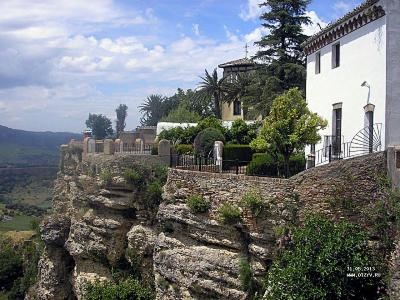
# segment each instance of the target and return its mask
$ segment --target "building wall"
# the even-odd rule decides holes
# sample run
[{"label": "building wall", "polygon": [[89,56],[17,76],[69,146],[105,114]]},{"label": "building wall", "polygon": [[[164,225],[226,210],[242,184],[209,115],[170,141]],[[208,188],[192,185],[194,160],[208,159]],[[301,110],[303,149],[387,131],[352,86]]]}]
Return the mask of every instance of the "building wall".
[{"label": "building wall", "polygon": [[221,115],[223,121],[233,121],[237,119],[243,119],[243,110],[241,110],[241,115],[234,115],[233,112],[233,108],[234,104],[233,103],[229,103],[223,102],[222,105]]},{"label": "building wall", "polygon": [[400,0],[385,0],[385,9],[387,13],[387,20],[388,28],[387,33],[388,37],[387,48],[387,93],[386,104],[387,108],[386,113],[387,127],[386,134],[386,147],[400,145],[400,52]]},{"label": "building wall", "polygon": [[[386,17],[383,17],[362,27],[321,49],[321,74],[315,74],[315,62],[316,52],[307,57],[307,101],[310,109],[328,120],[329,126],[321,132],[322,141],[316,145],[316,151],[323,148],[323,135],[332,135],[332,104],[342,102],[342,130],[343,142],[350,142],[357,132],[365,127],[365,116],[364,107],[367,103],[368,97],[370,102],[375,105],[374,123],[385,123],[386,76]],[[341,43],[341,56],[340,67],[332,69],[332,44]],[[365,80],[370,86],[370,95],[367,87],[360,87]],[[384,145],[384,133],[382,133],[382,145]],[[311,150],[306,149],[306,155]]]}]

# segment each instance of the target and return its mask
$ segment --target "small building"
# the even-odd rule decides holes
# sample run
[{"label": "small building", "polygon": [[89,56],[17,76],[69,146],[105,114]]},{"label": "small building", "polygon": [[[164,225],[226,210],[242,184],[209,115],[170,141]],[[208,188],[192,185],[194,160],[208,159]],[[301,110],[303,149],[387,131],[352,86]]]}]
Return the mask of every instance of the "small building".
[{"label": "small building", "polygon": [[328,121],[328,127],[321,132],[322,139],[320,143],[307,147],[306,152],[312,159],[314,155],[316,164],[323,163],[332,159],[339,159],[368,153],[383,150],[390,146],[400,145],[400,0],[367,0],[360,5],[307,40],[303,45],[304,50],[307,56],[307,78],[306,97],[310,110],[317,113]]},{"label": "small building", "polygon": [[[218,67],[223,69],[223,77],[230,77],[237,76],[238,73],[248,72],[256,69],[256,64],[251,60],[246,57],[246,58],[239,59],[221,64]],[[237,119],[244,119],[243,109],[240,101],[237,100],[230,103],[224,101],[221,106],[221,116],[223,121],[233,121]]]}]

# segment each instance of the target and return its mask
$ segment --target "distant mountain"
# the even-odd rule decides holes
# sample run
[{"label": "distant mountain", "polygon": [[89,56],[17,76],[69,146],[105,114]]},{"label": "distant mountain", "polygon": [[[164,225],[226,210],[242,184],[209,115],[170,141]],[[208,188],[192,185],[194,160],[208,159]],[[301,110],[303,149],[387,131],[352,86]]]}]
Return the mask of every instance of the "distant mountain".
[{"label": "distant mountain", "polygon": [[72,139],[82,140],[82,135],[73,133],[63,132],[35,132],[13,129],[0,125],[0,167],[16,167],[57,165],[59,160],[59,145],[67,143]]}]

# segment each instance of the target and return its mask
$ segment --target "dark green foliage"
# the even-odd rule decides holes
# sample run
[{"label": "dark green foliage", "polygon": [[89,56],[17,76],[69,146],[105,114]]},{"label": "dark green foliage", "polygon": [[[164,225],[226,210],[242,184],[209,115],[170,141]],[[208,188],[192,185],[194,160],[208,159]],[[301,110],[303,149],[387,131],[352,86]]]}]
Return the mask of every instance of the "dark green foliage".
[{"label": "dark green foliage", "polygon": [[[140,118],[141,125],[148,126],[156,126],[158,121],[164,116],[168,114],[169,110],[166,104],[166,97],[161,95],[157,95],[151,94],[153,95],[148,96],[144,103],[143,103],[138,107],[142,115],[141,120]],[[175,107],[174,105],[171,106]]]},{"label": "dark green foliage", "polygon": [[123,104],[120,104],[116,110],[116,114],[117,118],[116,123],[116,133],[118,138],[120,134],[120,133],[124,131],[126,125],[125,121],[128,114],[127,113],[128,108],[127,105]]},{"label": "dark green foliage", "polygon": [[151,150],[151,155],[158,155],[158,146],[156,145],[152,147]]},{"label": "dark green foliage", "polygon": [[221,120],[214,117],[208,117],[203,119],[198,123],[197,127],[198,131],[199,132],[205,129],[210,128],[216,129],[222,133],[223,134],[225,134],[226,130],[223,126]]},{"label": "dark green foliage", "polygon": [[266,154],[260,154],[254,155],[252,160],[249,164],[246,169],[246,174],[248,175],[259,176],[278,176],[278,164],[274,158],[269,154],[264,153]]},{"label": "dark green foliage", "polygon": [[163,139],[170,140],[174,144],[193,144],[196,137],[202,130],[209,128],[214,128],[218,130],[223,134],[227,131],[222,125],[222,121],[213,117],[207,117],[200,121],[197,126],[191,127],[182,128],[180,127],[172,128],[168,130],[164,130],[160,133],[158,138],[159,140]]},{"label": "dark green foliage", "polygon": [[8,290],[12,287],[15,280],[23,275],[23,264],[22,253],[14,248],[10,240],[1,239],[0,242],[0,290]]},{"label": "dark green foliage", "polygon": [[228,144],[224,146],[223,151],[223,160],[226,161],[224,160],[230,161],[239,160],[239,162],[247,163],[252,160],[253,151],[251,147],[248,145]]},{"label": "dark green foliage", "polygon": [[[246,171],[246,175],[279,177],[283,176],[284,172],[284,160],[283,156],[279,155],[278,158],[275,158],[271,155],[267,153],[257,153],[253,155],[253,159],[247,167]],[[292,155],[289,160],[289,176],[292,176],[296,174],[305,170],[306,162],[305,157],[303,153],[297,153],[299,154]]]},{"label": "dark green foliage", "polygon": [[103,181],[105,185],[107,185],[111,184],[112,180],[112,174],[110,170],[106,169],[105,169],[101,171],[100,176],[101,180]]},{"label": "dark green foliage", "polygon": [[206,69],[205,72],[205,76],[201,78],[202,80],[199,85],[199,92],[203,94],[205,98],[213,99],[214,103],[214,109],[215,117],[219,119],[221,118],[221,102],[223,98],[225,92],[225,88],[224,83],[225,78],[218,78],[217,68],[213,72],[211,75]]},{"label": "dark green foliage", "polygon": [[91,129],[92,129],[92,133],[95,138],[98,139],[103,139],[113,134],[112,123],[110,119],[105,116],[101,114],[89,114],[89,116],[87,120],[86,121],[86,126]]},{"label": "dark green foliage", "polygon": [[258,192],[254,191],[250,191],[243,196],[241,203],[244,207],[249,208],[255,217],[257,217],[261,215],[265,208],[264,205],[261,195]]},{"label": "dark green foliage", "polygon": [[211,152],[212,152],[214,145],[215,141],[220,141],[224,142],[225,140],[224,136],[218,129],[212,128],[206,128],[197,135],[194,141],[194,145],[195,153],[203,156],[208,157]]},{"label": "dark green foliage", "polygon": [[387,255],[394,249],[394,242],[396,238],[396,234],[400,227],[400,195],[398,191],[389,191],[387,197],[382,199],[375,201],[372,206],[364,209],[363,213],[365,218],[369,225],[370,230],[370,234],[373,238],[378,240],[382,242],[384,246],[384,250]]},{"label": "dark green foliage", "polygon": [[184,144],[180,144],[176,146],[176,150],[177,154],[181,155],[186,154],[193,154],[194,150],[194,149],[193,145],[189,144],[190,145]]},{"label": "dark green foliage", "polygon": [[167,169],[165,166],[156,164],[158,165],[154,165],[152,168],[155,179],[159,181],[163,186],[167,180]]},{"label": "dark green foliage", "polygon": [[131,169],[126,169],[124,172],[123,176],[125,180],[128,184],[131,184],[139,188],[142,187],[143,182],[144,184],[144,179],[142,174],[140,174],[137,170]]},{"label": "dark green foliage", "polygon": [[241,213],[240,208],[235,205],[228,203],[224,203],[219,207],[218,212],[219,217],[222,222],[226,224],[235,224],[241,221]]},{"label": "dark green foliage", "polygon": [[155,299],[155,296],[151,290],[145,287],[137,280],[132,278],[127,279],[116,283],[112,282],[97,282],[90,284],[86,285],[83,299],[86,300],[148,300]]},{"label": "dark green foliage", "polygon": [[140,111],[142,114],[141,123],[142,125],[153,126],[157,124],[160,120],[171,122],[197,121],[201,117],[206,117],[213,114],[212,99],[199,92],[188,89],[185,93],[185,90],[179,89],[172,97],[167,97],[160,95],[150,95],[139,107]]},{"label": "dark green foliage", "polygon": [[161,119],[160,122],[185,123],[196,123],[200,121],[201,117],[195,112],[190,111],[182,105],[179,106],[179,107],[169,112],[169,114]]},{"label": "dark green foliage", "polygon": [[383,283],[381,277],[363,277],[347,277],[348,273],[378,273],[382,272],[372,251],[368,248],[367,237],[361,228],[345,222],[335,223],[322,216],[311,216],[306,219],[304,227],[294,229],[290,246],[282,252],[273,265],[268,273],[265,285],[268,292],[266,299],[378,299],[378,291]]},{"label": "dark green foliage", "polygon": [[192,195],[187,198],[186,202],[192,213],[204,213],[208,211],[210,207],[210,203],[205,200],[203,196],[199,195]]},{"label": "dark green foliage", "polygon": [[162,198],[162,186],[160,182],[161,181],[155,180],[147,185],[146,191],[145,194],[146,205],[149,209],[153,209],[157,207],[160,203]]},{"label": "dark green foliage", "polygon": [[248,294],[249,299],[255,299],[253,298],[255,294],[260,288],[254,278],[252,269],[247,259],[243,258],[240,260],[239,271],[239,279],[240,279],[243,290],[247,292]]},{"label": "dark green foliage", "polygon": [[190,127],[184,128],[178,127],[172,128],[168,130],[164,130],[159,134],[158,138],[159,140],[164,139],[171,141],[174,144],[191,144],[193,143],[195,138],[200,131],[198,127],[194,127]]},{"label": "dark green foliage", "polygon": [[238,144],[250,144],[251,141],[257,137],[257,132],[261,125],[259,122],[257,122],[248,125],[245,121],[241,119],[236,119],[232,124],[231,128],[226,133],[226,140],[231,143]]}]

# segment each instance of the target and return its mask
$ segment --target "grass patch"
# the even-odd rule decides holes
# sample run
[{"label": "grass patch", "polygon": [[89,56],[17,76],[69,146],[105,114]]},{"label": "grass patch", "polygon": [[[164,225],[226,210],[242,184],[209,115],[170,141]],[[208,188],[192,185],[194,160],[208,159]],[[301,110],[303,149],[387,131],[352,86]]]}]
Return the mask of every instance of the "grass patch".
[{"label": "grass patch", "polygon": [[187,198],[186,202],[189,208],[192,213],[204,213],[208,211],[210,207],[210,203],[206,201],[202,195],[192,195]]},{"label": "grass patch", "polygon": [[32,221],[36,220],[37,218],[35,217],[23,215],[19,215],[14,217],[13,218],[13,219],[9,221],[0,221],[0,232],[13,231],[28,231],[31,229],[31,225]]}]

